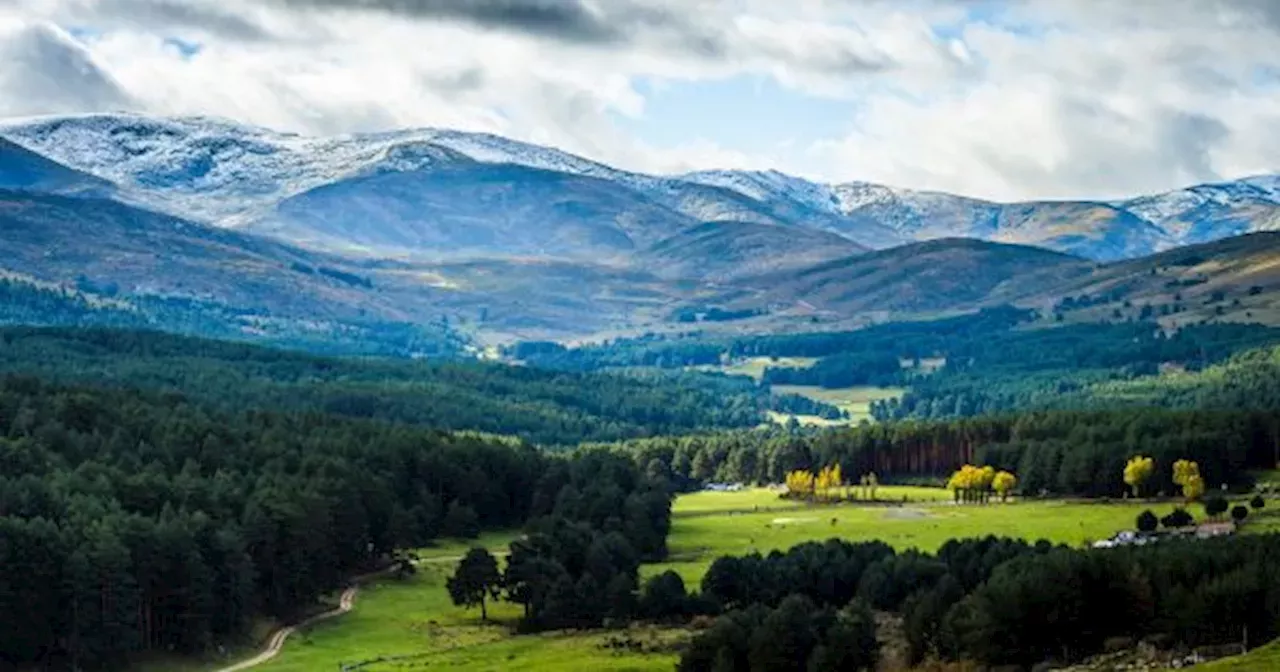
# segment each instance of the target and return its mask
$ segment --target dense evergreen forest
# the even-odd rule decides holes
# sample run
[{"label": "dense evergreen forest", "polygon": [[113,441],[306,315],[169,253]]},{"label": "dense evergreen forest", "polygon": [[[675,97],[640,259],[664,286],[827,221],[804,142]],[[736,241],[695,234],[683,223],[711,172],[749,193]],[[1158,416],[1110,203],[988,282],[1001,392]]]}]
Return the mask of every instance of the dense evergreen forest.
[{"label": "dense evergreen forest", "polygon": [[107,385],[170,392],[230,412],[258,409],[319,412],[342,416],[418,424],[444,430],[469,430],[516,436],[544,444],[573,445],[582,441],[604,441],[641,436],[685,433],[701,429],[744,427],[760,424],[767,409],[838,416],[835,408],[795,396],[775,397],[746,379],[697,373],[649,371],[628,375],[565,373],[479,362],[330,358],[245,344],[189,338],[141,330],[0,328],[0,371],[34,375],[53,381]]},{"label": "dense evergreen forest", "polygon": [[473,536],[484,529],[532,524],[531,530],[572,528],[589,549],[594,535],[608,535],[609,548],[638,559],[663,557],[670,513],[670,495],[647,479],[627,456],[591,450],[560,458],[519,443],[469,438],[403,425],[305,413],[218,413],[170,395],[59,386],[10,375],[0,381],[0,633],[0,659],[12,664],[42,664],[49,668],[111,669],[145,651],[202,651],[245,634],[251,614],[263,613],[289,618],[354,573],[376,567],[399,549],[419,547],[440,536]]},{"label": "dense evergreen forest", "polygon": [[289,320],[193,298],[120,294],[115,286],[101,286],[82,277],[73,288],[58,288],[0,277],[0,325],[23,325],[152,329],[187,335],[255,343],[331,355],[372,355],[406,357],[457,357],[462,355],[467,340],[444,321],[414,324],[369,320],[338,322]]},{"label": "dense evergreen forest", "polygon": [[761,671],[873,669],[879,651],[870,609],[901,614],[911,663],[924,659],[972,661],[991,666],[1016,665],[1021,669],[1047,662],[1069,664],[1103,651],[1106,645],[1132,646],[1140,639],[1167,645],[1194,646],[1266,641],[1280,633],[1280,570],[1272,560],[1280,550],[1280,534],[1210,541],[1168,541],[1153,545],[1101,551],[1073,549],[994,538],[949,541],[935,555],[911,551],[899,553],[881,542],[851,543],[835,539],[803,544],[780,554],[719,557],[704,576],[697,600],[679,590],[667,591],[672,613],[691,603],[722,616],[695,638],[678,665],[681,672],[745,669]]},{"label": "dense evergreen forest", "polygon": [[[1050,411],[925,422],[907,421],[819,431],[771,430],[635,440],[623,445],[648,472],[666,476],[684,488],[703,481],[779,483],[793,470],[815,470],[837,463],[844,474],[876,473],[884,482],[941,478],[966,462],[1017,472],[1022,492],[1098,496],[1121,496],[1126,490],[1122,477],[1126,460],[1136,454],[1152,455],[1165,471],[1179,458],[1198,461],[1208,485],[1248,482],[1248,469],[1271,468],[1280,460],[1280,414],[1272,412],[1123,408],[1111,410]],[[1172,475],[1161,472],[1156,480],[1169,483]]]}]

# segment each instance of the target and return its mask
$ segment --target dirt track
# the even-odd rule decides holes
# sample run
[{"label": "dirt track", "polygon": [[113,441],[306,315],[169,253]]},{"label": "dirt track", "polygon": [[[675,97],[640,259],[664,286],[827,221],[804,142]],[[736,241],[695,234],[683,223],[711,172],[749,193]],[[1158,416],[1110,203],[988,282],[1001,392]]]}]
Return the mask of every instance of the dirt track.
[{"label": "dirt track", "polygon": [[263,651],[253,658],[219,670],[215,672],[238,672],[258,666],[271,660],[278,655],[284,644],[291,635],[299,629],[307,627],[316,623],[348,612],[352,610],[358,590],[356,586],[348,587],[342,594],[338,608],[309,618],[297,624],[279,629],[270,637],[267,645]]}]

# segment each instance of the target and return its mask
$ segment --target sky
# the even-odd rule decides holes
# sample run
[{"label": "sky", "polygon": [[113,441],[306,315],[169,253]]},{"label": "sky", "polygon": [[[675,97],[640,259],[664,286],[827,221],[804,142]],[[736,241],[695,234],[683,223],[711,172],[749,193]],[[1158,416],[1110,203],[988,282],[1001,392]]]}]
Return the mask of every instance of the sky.
[{"label": "sky", "polygon": [[0,117],[122,111],[162,115],[212,115],[290,132],[336,134],[428,126],[484,131],[550,145],[624,168],[665,174],[700,169],[773,169],[824,182],[866,181],[995,199],[1118,198],[1280,170],[1280,0],[427,0],[0,0]]}]

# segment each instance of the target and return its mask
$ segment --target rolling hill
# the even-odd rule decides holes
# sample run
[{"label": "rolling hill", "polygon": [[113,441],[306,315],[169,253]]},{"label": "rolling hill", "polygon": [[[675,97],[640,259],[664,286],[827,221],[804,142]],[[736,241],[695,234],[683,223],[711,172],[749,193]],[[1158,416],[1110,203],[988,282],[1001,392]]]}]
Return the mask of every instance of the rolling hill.
[{"label": "rolling hill", "polygon": [[[406,353],[455,350],[444,331],[435,326],[442,316],[428,293],[399,291],[394,283],[382,288],[379,267],[361,267],[339,258],[295,248],[273,240],[207,226],[139,209],[111,200],[0,190],[0,276],[31,286],[12,301],[79,301],[137,315],[136,324],[186,333],[314,346],[322,351],[341,343],[341,350]],[[95,314],[84,311],[84,319],[94,324]],[[114,324],[120,315],[102,315]],[[42,323],[38,316],[22,322]]]},{"label": "rolling hill", "polygon": [[803,310],[844,318],[866,313],[926,313],[938,311],[970,310],[993,304],[993,295],[1007,299],[1022,292],[1033,293],[1088,274],[1095,264],[1072,256],[1033,247],[993,243],[969,239],[942,239],[898,247],[827,262],[796,272],[771,273],[742,280],[741,285],[754,291],[726,302],[733,308],[770,306],[774,310]]},{"label": "rolling hill", "polygon": [[1061,284],[1040,290],[1035,301],[1024,293],[1020,298],[1043,309],[1051,309],[1074,321],[1130,319],[1154,319],[1169,327],[1205,321],[1229,321],[1280,324],[1280,232],[1264,232],[1179,248],[1147,257],[1104,265]]}]

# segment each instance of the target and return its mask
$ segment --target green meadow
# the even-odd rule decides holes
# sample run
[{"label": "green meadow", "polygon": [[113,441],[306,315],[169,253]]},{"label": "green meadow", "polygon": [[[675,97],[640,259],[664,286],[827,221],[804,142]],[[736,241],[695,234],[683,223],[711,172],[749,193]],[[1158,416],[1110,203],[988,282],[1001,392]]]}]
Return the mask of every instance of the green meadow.
[{"label": "green meadow", "polygon": [[[450,603],[444,584],[456,558],[474,543],[500,551],[516,533],[488,533],[475,542],[453,541],[422,551],[418,574],[405,580],[381,579],[363,588],[352,612],[293,636],[276,659],[258,668],[267,672],[296,672],[339,669],[340,663],[370,662],[359,669],[375,672],[418,669],[491,670],[671,670],[678,658],[677,646],[690,635],[684,630],[640,626],[615,632],[514,635],[512,629],[519,612],[516,606],[504,603],[490,605],[490,623],[482,622],[478,611],[459,609]],[[679,497],[674,507],[669,561],[641,568],[646,577],[673,568],[695,589],[712,560],[721,555],[779,550],[807,541],[837,537],[853,540],[881,540],[898,548],[936,549],[948,539],[996,534],[1080,545],[1131,527],[1138,512],[1151,507],[1161,516],[1173,507],[1167,504],[1042,501],[956,505],[947,491],[937,488],[881,486],[876,493],[879,500],[894,500],[893,504],[855,503],[820,505],[780,499],[776,490],[756,488],[735,492],[699,492]]]}]

